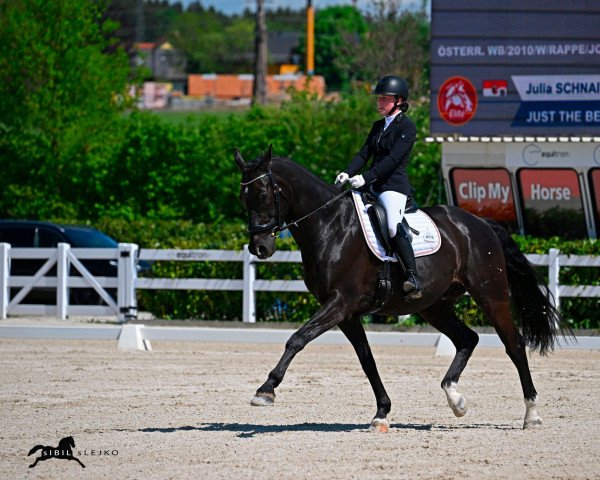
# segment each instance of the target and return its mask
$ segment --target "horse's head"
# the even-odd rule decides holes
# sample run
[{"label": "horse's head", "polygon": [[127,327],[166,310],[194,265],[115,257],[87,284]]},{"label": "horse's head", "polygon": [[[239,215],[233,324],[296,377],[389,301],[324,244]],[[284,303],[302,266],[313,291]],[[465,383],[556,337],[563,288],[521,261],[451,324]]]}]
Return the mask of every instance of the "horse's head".
[{"label": "horse's head", "polygon": [[249,220],[248,229],[250,236],[249,251],[261,259],[266,259],[275,253],[275,234],[283,224],[283,217],[281,191],[271,171],[271,145],[268,150],[253,162],[246,163],[238,149],[235,149],[235,161],[242,173],[240,199],[246,210]]}]

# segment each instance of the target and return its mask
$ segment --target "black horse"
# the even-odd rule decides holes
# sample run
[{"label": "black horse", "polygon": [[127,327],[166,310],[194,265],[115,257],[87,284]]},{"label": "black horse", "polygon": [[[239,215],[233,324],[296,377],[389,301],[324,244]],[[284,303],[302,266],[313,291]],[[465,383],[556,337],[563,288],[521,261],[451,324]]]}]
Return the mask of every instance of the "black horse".
[{"label": "black horse", "polygon": [[[254,162],[246,163],[236,148],[235,160],[242,173],[240,198],[249,216],[249,251],[262,260],[275,253],[275,233],[288,227],[301,251],[306,286],[322,306],[287,342],[283,356],[253,398],[251,404],[261,406],[274,404],[275,391],[295,355],[311,341],[337,325],[353,346],[376,397],[377,411],[369,429],[386,433],[390,428],[386,418],[392,405],[381,380],[360,319],[362,315],[373,310],[378,274],[383,264],[368,250],[353,202],[349,195],[340,194],[340,189],[327,184],[289,159],[272,157],[270,148]],[[495,222],[479,218],[459,208],[448,206],[436,206],[423,209],[436,223],[442,238],[441,248],[433,255],[417,258],[417,267],[424,289],[422,298],[416,299],[404,298],[401,287],[403,274],[396,263],[392,268],[393,295],[378,313],[399,315],[417,312],[434,327],[451,339],[456,348],[456,354],[441,384],[455,416],[462,417],[467,411],[466,399],[457,389],[458,380],[478,342],[478,335],[457,318],[454,307],[457,300],[468,291],[496,330],[519,374],[526,406],[524,428],[541,426],[536,406],[537,395],[528,366],[526,346],[543,354],[552,349],[559,333],[569,332],[551,301],[550,291],[507,232]],[[511,298],[514,319],[519,325],[521,334],[511,319]]]},{"label": "black horse", "polygon": [[73,456],[72,448],[76,447],[73,437],[69,436],[64,438],[59,441],[59,445],[56,447],[38,445],[34,447],[29,451],[28,456],[33,454],[40,449],[42,450],[41,454],[29,468],[32,468],[36,466],[38,462],[47,460],[53,458],[72,460],[77,461],[84,469],[85,466],[79,459]]}]

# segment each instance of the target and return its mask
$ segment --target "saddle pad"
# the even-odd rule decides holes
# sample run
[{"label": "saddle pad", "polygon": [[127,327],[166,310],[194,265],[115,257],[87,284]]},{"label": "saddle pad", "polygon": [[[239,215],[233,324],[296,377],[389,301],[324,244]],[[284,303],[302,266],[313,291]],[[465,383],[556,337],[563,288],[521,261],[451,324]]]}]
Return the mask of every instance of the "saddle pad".
[{"label": "saddle pad", "polygon": [[[432,254],[438,251],[441,245],[441,237],[438,228],[429,216],[421,210],[404,215],[408,223],[413,229],[419,231],[419,236],[413,232],[412,246],[416,257],[424,256]],[[352,191],[352,195],[355,205],[365,237],[367,243],[370,249],[380,260],[398,262],[396,256],[390,257],[386,255],[385,249],[378,240],[376,236],[369,217],[367,211],[370,204],[365,205],[359,192]]]}]

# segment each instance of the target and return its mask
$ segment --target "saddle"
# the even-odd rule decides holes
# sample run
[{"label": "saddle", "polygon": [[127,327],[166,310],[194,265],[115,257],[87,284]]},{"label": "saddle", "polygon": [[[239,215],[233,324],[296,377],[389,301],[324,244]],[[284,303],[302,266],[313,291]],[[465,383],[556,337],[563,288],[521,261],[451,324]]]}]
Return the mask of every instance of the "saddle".
[{"label": "saddle", "polygon": [[[367,246],[374,256],[382,262],[382,267],[378,276],[376,297],[370,311],[374,312],[380,310],[392,293],[391,278],[391,263],[398,262],[389,242],[387,223],[384,207],[378,201],[376,196],[372,193],[365,193],[365,189],[352,191],[352,197]],[[413,199],[409,199],[402,224],[411,239],[412,246],[416,257],[431,255],[437,252],[441,245],[441,234],[433,221],[424,211],[419,209]]]},{"label": "saddle", "polygon": [[[387,226],[387,215],[384,206],[379,201],[377,197],[370,191],[366,191],[361,193],[362,200],[364,205],[370,205],[367,209],[367,213],[372,224],[375,235],[385,249],[388,256],[393,256],[393,250],[390,244],[390,239]],[[401,224],[412,243],[413,235],[420,235],[419,231],[410,227],[404,215]],[[411,213],[415,213],[419,207],[415,200],[409,196],[405,208],[405,215]]]}]

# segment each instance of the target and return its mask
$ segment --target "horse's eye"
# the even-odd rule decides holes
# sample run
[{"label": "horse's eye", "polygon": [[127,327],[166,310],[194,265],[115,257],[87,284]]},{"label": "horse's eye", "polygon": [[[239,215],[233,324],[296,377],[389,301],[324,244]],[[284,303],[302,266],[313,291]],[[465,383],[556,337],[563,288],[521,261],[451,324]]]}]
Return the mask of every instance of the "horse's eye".
[{"label": "horse's eye", "polygon": [[261,191],[259,194],[259,200],[262,202],[267,202],[269,198],[269,196],[267,192],[265,191]]}]

